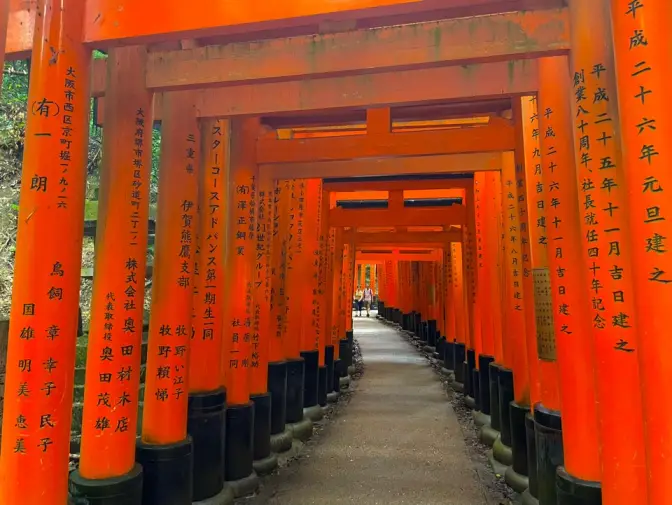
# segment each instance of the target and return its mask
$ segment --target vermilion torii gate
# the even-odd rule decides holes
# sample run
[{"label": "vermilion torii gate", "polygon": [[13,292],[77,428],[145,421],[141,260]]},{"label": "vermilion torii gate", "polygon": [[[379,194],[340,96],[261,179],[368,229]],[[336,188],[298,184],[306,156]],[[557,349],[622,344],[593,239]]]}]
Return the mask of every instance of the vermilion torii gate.
[{"label": "vermilion torii gate", "polygon": [[[236,0],[224,4],[110,0],[0,0],[0,35],[5,59],[32,58],[0,456],[0,503],[65,505],[69,487],[74,499],[99,504],[184,504],[209,498],[224,503],[251,490],[289,438],[310,436],[312,419],[347,375],[350,288],[355,260],[382,261],[384,303],[407,314],[431,309],[419,292],[407,300],[398,286],[441,281],[445,369],[464,391],[497,461],[508,466],[506,479],[529,504],[665,504],[670,492],[672,429],[669,401],[660,400],[672,363],[666,337],[670,284],[665,164],[668,129],[664,91],[671,64],[667,28],[672,6],[662,0],[510,0],[358,0],[252,4]],[[69,478],[68,465],[90,99],[93,95],[106,133],[80,466]],[[359,189],[373,192],[419,189],[411,174],[474,174],[463,204],[436,210],[395,207],[365,211],[330,209],[330,198],[327,178],[405,175],[399,182],[368,180]],[[393,216],[396,227],[460,225],[462,240],[431,254],[442,275],[419,266],[421,253],[401,261],[359,251],[345,231],[367,218],[369,226],[385,226]],[[151,124],[161,121],[162,139],[155,264],[140,444],[136,444],[141,369],[142,285],[146,256]],[[105,61],[91,61],[93,48],[108,52]],[[347,134],[326,127],[346,125]]]}]

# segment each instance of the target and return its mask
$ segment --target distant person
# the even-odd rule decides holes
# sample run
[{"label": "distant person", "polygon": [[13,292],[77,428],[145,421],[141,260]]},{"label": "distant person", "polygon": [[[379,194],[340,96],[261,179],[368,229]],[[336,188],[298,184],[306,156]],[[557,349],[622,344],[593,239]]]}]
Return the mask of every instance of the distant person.
[{"label": "distant person", "polygon": [[359,289],[358,289],[355,296],[356,309],[358,312],[357,317],[361,317],[362,306],[363,302],[362,303],[363,296],[363,292]]},{"label": "distant person", "polygon": [[[370,310],[373,300],[373,292],[371,288],[367,285],[362,294],[362,300],[366,310],[366,316],[370,318]],[[360,314],[361,316],[361,311]]]}]

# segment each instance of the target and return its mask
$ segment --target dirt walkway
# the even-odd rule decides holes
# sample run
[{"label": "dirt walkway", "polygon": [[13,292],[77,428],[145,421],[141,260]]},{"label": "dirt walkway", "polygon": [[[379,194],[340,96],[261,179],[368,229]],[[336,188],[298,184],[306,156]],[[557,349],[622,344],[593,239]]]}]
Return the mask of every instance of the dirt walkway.
[{"label": "dirt walkway", "polygon": [[470,460],[459,423],[440,382],[427,363],[398,332],[372,318],[355,318],[355,334],[360,346],[364,364],[364,374],[356,384],[357,389],[350,402],[328,425],[315,443],[308,447],[305,456],[267,481],[260,495],[249,501],[256,505],[482,505],[493,502],[487,499]]}]

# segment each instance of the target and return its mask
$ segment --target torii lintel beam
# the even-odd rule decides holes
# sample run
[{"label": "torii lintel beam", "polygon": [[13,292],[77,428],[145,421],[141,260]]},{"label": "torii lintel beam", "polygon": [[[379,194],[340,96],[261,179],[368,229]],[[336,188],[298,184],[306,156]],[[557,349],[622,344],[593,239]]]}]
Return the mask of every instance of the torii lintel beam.
[{"label": "torii lintel beam", "polygon": [[393,158],[365,159],[297,163],[289,164],[275,164],[261,165],[260,169],[262,174],[267,174],[274,179],[346,177],[363,177],[372,176],[434,174],[471,173],[481,171],[496,171],[501,170],[502,162],[500,153],[475,153],[467,154],[424,156],[410,156]]},{"label": "torii lintel beam", "polygon": [[[426,179],[413,179],[378,181],[373,180],[365,181],[358,181],[356,177],[346,181],[331,182],[327,180],[323,180],[323,190],[330,192],[349,193],[353,192],[372,191],[384,192],[395,191],[415,191],[449,189],[470,189],[474,187],[474,182],[473,178],[468,178],[464,178]],[[413,160],[422,160],[421,157],[414,157]]]},{"label": "torii lintel beam", "polygon": [[442,258],[442,254],[440,250],[438,251],[429,251],[422,253],[406,253],[389,251],[369,252],[361,252],[357,251],[356,256],[356,261],[369,262],[381,262],[386,260],[407,261],[426,261],[430,262],[435,261],[440,261]]},{"label": "torii lintel beam", "polygon": [[[265,115],[327,110],[411,105],[426,102],[444,102],[489,99],[534,94],[538,91],[537,60],[516,60],[514,61],[409,70],[362,75],[329,77],[203,89],[192,91],[178,91],[174,93],[188,93],[195,104],[198,117],[216,118],[245,115]],[[154,116],[157,121],[162,120],[162,92],[155,95]],[[104,124],[104,109],[98,103],[99,124]]]},{"label": "torii lintel beam", "polygon": [[398,245],[435,248],[433,247],[443,247],[446,243],[453,242],[461,242],[463,235],[459,229],[454,231],[436,232],[386,232],[376,233],[354,232],[351,231],[344,234],[344,242],[347,243],[352,239],[355,243],[356,247],[367,246],[373,244],[391,247]]},{"label": "torii lintel beam", "polygon": [[[361,69],[372,70],[389,67],[512,58],[524,52],[532,56],[559,54],[568,48],[567,9],[531,11],[528,5],[520,5],[520,12],[485,15],[497,12],[496,8],[472,10],[470,19],[458,11],[428,12],[424,19],[444,19],[437,21],[386,19],[379,15],[392,7],[396,12],[426,10],[440,4],[435,0],[347,0],[336,3],[316,0],[295,2],[281,9],[267,1],[253,7],[244,0],[229,0],[225,6],[209,5],[209,0],[192,0],[187,9],[179,0],[164,0],[158,7],[149,0],[141,2],[126,0],[88,0],[85,24],[85,41],[98,48],[157,41],[175,41],[219,35],[247,32],[264,42],[234,42],[203,51],[158,51],[150,58],[147,79],[149,88],[163,88],[206,85],[240,80],[354,71],[353,62],[358,61]],[[8,59],[25,58],[31,47],[35,14],[35,0],[11,0],[7,42]],[[319,30],[347,29],[347,33],[306,35],[290,37],[292,26],[303,24],[303,32],[308,21]],[[352,20],[369,17],[380,20],[383,24],[356,30]],[[452,0],[450,5],[487,3],[496,6],[492,0]],[[320,24],[314,17],[321,16],[350,21]],[[239,68],[250,61],[240,56],[249,50],[254,64]],[[181,15],[161,16],[161,12],[175,12]],[[515,5],[501,10],[517,11]],[[271,39],[269,32],[283,38]]]},{"label": "torii lintel beam", "polygon": [[401,212],[393,209],[379,209],[353,210],[338,208],[330,209],[329,218],[330,227],[355,227],[359,225],[365,225],[370,227],[419,226],[441,226],[466,225],[466,207],[462,205],[454,205],[449,207],[405,209]]},{"label": "torii lintel beam", "polygon": [[506,120],[494,117],[490,124],[484,126],[417,132],[370,134],[365,135],[301,139],[260,139],[257,143],[257,160],[259,164],[276,164],[346,160],[387,157],[420,156],[443,154],[460,154],[484,152],[501,152],[515,149],[515,136],[513,126]]},{"label": "torii lintel beam", "polygon": [[[428,10],[436,7],[435,0],[342,0],[335,2],[328,0],[295,0],[291,2],[251,2],[247,0],[227,0],[214,3],[210,0],[192,0],[187,4],[181,0],[79,0],[85,4],[84,41],[97,48],[174,40],[176,41],[217,35],[222,36],[316,24],[326,20],[340,21],[375,17],[388,14]],[[11,0],[6,49],[8,54],[17,59],[26,57],[32,46],[37,0]]]},{"label": "torii lintel beam", "polygon": [[237,43],[184,50],[152,52],[149,56],[147,75],[147,87],[156,90],[170,90],[279,79],[283,80],[337,73],[348,74],[406,68],[505,60],[527,57],[563,54],[569,50],[569,27],[566,9],[517,12],[376,28],[331,34],[285,38],[249,43]]}]

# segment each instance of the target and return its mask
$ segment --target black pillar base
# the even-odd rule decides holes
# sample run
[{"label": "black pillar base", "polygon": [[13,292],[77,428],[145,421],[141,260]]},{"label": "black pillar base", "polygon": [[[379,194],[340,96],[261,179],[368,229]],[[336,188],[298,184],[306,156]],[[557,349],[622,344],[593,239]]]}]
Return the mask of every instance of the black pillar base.
[{"label": "black pillar base", "polygon": [[266,475],[271,473],[278,465],[277,456],[271,452],[271,416],[272,402],[270,393],[254,394],[250,398],[254,406],[253,449],[253,469],[259,475]]},{"label": "black pillar base", "polygon": [[339,341],[339,356],[347,374],[347,369],[353,365],[352,352],[352,348],[347,337]]},{"label": "black pillar base", "polygon": [[287,424],[299,422],[303,420],[304,390],[304,381],[305,365],[303,357],[296,359],[287,359],[287,390],[286,413],[285,421]]},{"label": "black pillar base", "polygon": [[505,479],[508,485],[517,492],[521,493],[529,487],[528,477],[529,473],[527,459],[527,442],[525,417],[529,410],[529,406],[520,405],[513,401],[509,406],[511,433],[512,465],[506,470]]},{"label": "black pillar base", "polygon": [[492,429],[498,432],[501,430],[501,417],[499,405],[499,380],[498,378],[501,368],[497,363],[493,362],[489,366],[489,385],[490,395],[491,425]]},{"label": "black pillar base", "polygon": [[253,402],[242,405],[228,405],[226,413],[225,481],[238,481],[248,478],[253,472],[254,446],[254,422],[255,410]]},{"label": "black pillar base", "polygon": [[501,367],[493,361],[489,363],[488,370],[488,387],[490,399],[490,422],[482,427],[479,436],[482,443],[493,448],[493,457],[496,442],[500,448],[504,446],[499,442],[500,437],[501,421],[499,398],[499,390],[498,377]]},{"label": "black pillar base", "polygon": [[480,398],[480,374],[478,369],[472,369],[472,379],[471,383],[472,393],[472,397],[474,400],[474,410],[481,411]]},{"label": "black pillar base", "polygon": [[283,433],[285,428],[287,393],[287,363],[284,361],[268,363],[268,391],[271,395],[271,434],[275,435]]},{"label": "black pillar base", "polygon": [[328,370],[326,366],[320,366],[318,370],[318,404],[322,407],[327,406],[327,384]]},{"label": "black pillar base", "polygon": [[187,436],[186,440],[170,445],[152,445],[139,442],[136,447],[136,461],[143,467],[142,505],[191,505],[193,490],[193,450],[191,437]]},{"label": "black pillar base", "polygon": [[327,393],[334,391],[334,345],[326,345],[325,348],[325,365],[327,369],[327,379],[326,387]]},{"label": "black pillar base", "polygon": [[417,335],[418,338],[422,344],[427,345],[428,335],[428,329],[427,322],[425,321],[421,321],[419,325],[419,331]]},{"label": "black pillar base", "polygon": [[538,491],[538,498],[540,503],[557,503],[556,478],[556,469],[563,464],[564,458],[561,417],[559,412],[547,409],[540,404],[534,406],[535,435]]},{"label": "black pillar base", "polygon": [[479,374],[478,378],[479,390],[479,403],[482,414],[490,416],[491,412],[490,389],[489,375],[490,377],[490,363],[494,362],[494,357],[487,355],[478,355],[478,370]]},{"label": "black pillar base", "polygon": [[445,360],[445,348],[446,340],[445,336],[442,336],[440,332],[437,330],[436,352],[438,355],[437,359],[443,364]]},{"label": "black pillar base", "polygon": [[353,348],[354,342],[354,330],[347,330],[346,333],[346,339],[347,339],[351,349]]},{"label": "black pillar base", "polygon": [[411,331],[415,334],[419,336],[422,319],[422,317],[421,313],[413,311],[412,313],[413,315],[412,327]]},{"label": "black pillar base", "polygon": [[599,482],[595,482],[585,481],[572,476],[566,471],[564,467],[560,466],[557,470],[556,480],[557,494],[557,505],[601,505],[602,501],[601,486]]},{"label": "black pillar base", "polygon": [[454,389],[460,392],[464,392],[465,378],[465,369],[464,365],[466,354],[466,348],[464,343],[456,342],[454,348],[454,366],[455,380],[453,384]]},{"label": "black pillar base", "polygon": [[437,341],[437,320],[427,320],[427,345],[431,347],[436,347]]},{"label": "black pillar base", "polygon": [[476,358],[475,358],[475,349],[466,349],[466,356],[464,362],[464,386],[465,402],[471,409],[475,408],[475,401],[473,380],[474,376],[473,371],[475,367]]},{"label": "black pillar base", "polygon": [[128,474],[115,478],[100,480],[92,480],[83,478],[77,469],[71,473],[69,479],[69,489],[72,505],[142,505],[143,469],[137,463]]},{"label": "black pillar base", "polygon": [[445,371],[449,374],[454,373],[455,369],[455,347],[456,343],[453,341],[449,341],[447,338],[444,344],[444,362],[443,367]]},{"label": "black pillar base", "polygon": [[414,320],[414,315],[413,317],[411,313],[403,313],[402,316],[402,320],[401,325],[403,330],[406,331],[411,331],[411,325],[412,327],[411,321]]},{"label": "black pillar base", "polygon": [[340,392],[340,379],[343,375],[342,374],[343,369],[342,360],[339,358],[334,360],[334,380],[333,391]]},{"label": "black pillar base", "polygon": [[201,501],[216,496],[222,491],[224,484],[226,409],[226,392],[223,388],[216,391],[205,393],[193,393],[189,395],[188,408],[187,430],[192,439],[193,447],[193,494],[192,501]]},{"label": "black pillar base", "polygon": [[501,441],[506,446],[511,447],[512,443],[511,432],[510,403],[513,402],[514,396],[513,383],[514,379],[512,370],[501,366],[498,375],[499,399]]},{"label": "black pillar base", "polygon": [[319,379],[318,375],[319,367],[319,350],[312,350],[310,351],[302,351],[300,354],[304,361],[304,385],[303,408],[310,408],[318,404],[318,383]]},{"label": "black pillar base", "polygon": [[538,499],[537,458],[535,436],[535,424],[533,415],[529,412],[526,412],[525,421],[527,445],[528,482],[528,489],[526,492],[532,499]]}]

